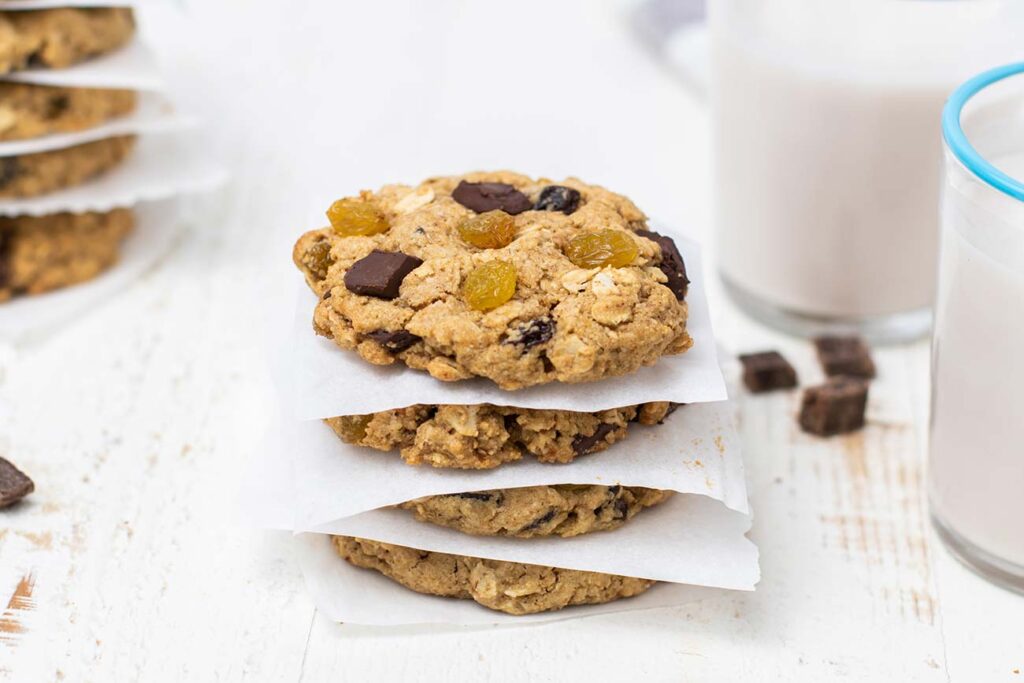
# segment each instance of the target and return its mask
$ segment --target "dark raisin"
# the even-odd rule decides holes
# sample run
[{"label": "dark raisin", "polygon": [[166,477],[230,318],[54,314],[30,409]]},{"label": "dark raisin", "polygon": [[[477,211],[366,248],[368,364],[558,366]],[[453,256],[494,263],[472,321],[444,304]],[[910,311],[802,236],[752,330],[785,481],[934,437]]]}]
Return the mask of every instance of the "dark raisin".
[{"label": "dark raisin", "polygon": [[540,356],[540,359],[543,365],[544,371],[547,373],[551,373],[555,371],[555,366],[546,355],[542,353]]},{"label": "dark raisin", "polygon": [[556,511],[553,509],[536,519],[527,526],[522,528],[521,531],[528,531],[536,529],[549,522],[555,517]]},{"label": "dark raisin", "polygon": [[449,494],[449,497],[455,497],[468,500],[489,501],[493,499],[493,494],[486,492],[465,492],[463,493]]},{"label": "dark raisin", "polygon": [[421,338],[404,330],[392,331],[378,330],[363,335],[367,338],[377,343],[392,354],[396,354],[406,350],[422,339]]},{"label": "dark raisin", "polygon": [[12,241],[13,231],[0,225],[0,288],[5,287],[10,279],[10,255],[12,248]]},{"label": "dark raisin", "polygon": [[571,214],[578,208],[581,196],[578,190],[564,186],[552,185],[546,187],[542,190],[534,207],[535,210],[554,211],[560,211],[567,215]]},{"label": "dark raisin", "polygon": [[626,501],[622,498],[618,498],[614,503],[614,507],[616,514],[615,519],[625,519],[628,513],[628,505]]},{"label": "dark raisin", "polygon": [[504,344],[522,344],[525,349],[547,342],[555,335],[556,323],[549,316],[535,319],[520,325],[514,330],[508,333],[503,341]]},{"label": "dark raisin", "polygon": [[47,119],[55,119],[64,114],[68,109],[70,105],[70,100],[66,94],[59,94],[50,98],[47,104],[45,115]]}]

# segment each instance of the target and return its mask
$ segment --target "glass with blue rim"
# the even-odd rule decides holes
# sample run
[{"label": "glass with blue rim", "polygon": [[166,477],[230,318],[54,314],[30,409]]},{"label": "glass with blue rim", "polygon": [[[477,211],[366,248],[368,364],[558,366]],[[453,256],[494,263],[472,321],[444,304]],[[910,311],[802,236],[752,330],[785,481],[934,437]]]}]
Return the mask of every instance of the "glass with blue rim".
[{"label": "glass with blue rim", "polygon": [[954,556],[983,577],[1012,590],[1024,593],[1024,61],[990,70],[967,81],[948,99],[942,118],[945,153],[939,281],[932,349],[932,392],[929,438],[928,484],[931,516],[939,535]]}]

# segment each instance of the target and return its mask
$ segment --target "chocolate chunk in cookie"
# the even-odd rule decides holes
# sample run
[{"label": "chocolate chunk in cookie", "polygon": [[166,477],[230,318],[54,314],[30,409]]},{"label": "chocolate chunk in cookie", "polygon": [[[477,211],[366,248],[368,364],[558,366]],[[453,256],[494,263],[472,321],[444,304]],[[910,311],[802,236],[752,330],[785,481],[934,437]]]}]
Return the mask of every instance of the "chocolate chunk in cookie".
[{"label": "chocolate chunk in cookie", "polygon": [[559,211],[567,215],[572,214],[578,208],[581,196],[579,190],[564,186],[553,185],[543,188],[533,209],[541,211]]},{"label": "chocolate chunk in cookie", "polygon": [[449,497],[454,497],[462,499],[479,501],[488,502],[497,497],[498,494],[493,494],[489,492],[460,492],[462,493],[449,494]]},{"label": "chocolate chunk in cookie", "polygon": [[11,266],[10,259],[13,234],[13,230],[0,225],[0,289],[6,288],[9,284],[11,277]]},{"label": "chocolate chunk in cookie", "polygon": [[365,337],[374,341],[390,352],[396,354],[406,350],[422,339],[421,338],[404,330],[394,331],[379,330],[365,334]]},{"label": "chocolate chunk in cookie", "polygon": [[11,156],[0,158],[0,188],[3,188],[16,179],[20,170],[19,157]]},{"label": "chocolate chunk in cookie", "polygon": [[760,393],[779,389],[794,388],[797,384],[797,374],[792,365],[776,350],[756,353],[739,355],[739,359],[743,366],[743,380],[746,387],[753,393]]},{"label": "chocolate chunk in cookie", "polygon": [[828,376],[834,376],[843,375],[870,379],[875,377],[876,369],[867,346],[861,338],[856,336],[824,336],[815,338],[814,342],[822,368]]},{"label": "chocolate chunk in cookie", "polygon": [[864,427],[869,383],[862,379],[850,377],[832,377],[823,385],[807,388],[804,393],[799,420],[800,427],[806,432],[822,436],[827,436],[854,431]]},{"label": "chocolate chunk in cookie", "polygon": [[385,299],[394,299],[398,297],[401,283],[407,275],[423,263],[421,259],[398,252],[388,252],[376,250],[354,264],[344,276],[344,283],[347,289],[353,293]]},{"label": "chocolate chunk in cookie", "polygon": [[528,198],[511,185],[497,182],[485,182],[473,183],[465,181],[461,181],[452,193],[452,198],[460,204],[478,213],[499,209],[511,215],[515,215],[533,208]]},{"label": "chocolate chunk in cookie", "polygon": [[546,342],[555,335],[556,323],[549,317],[535,319],[521,325],[507,335],[503,343],[508,344],[521,344],[527,349]]},{"label": "chocolate chunk in cookie", "polygon": [[34,482],[10,462],[4,458],[0,458],[0,508],[10,506],[34,491]]},{"label": "chocolate chunk in cookie", "polygon": [[585,455],[593,452],[598,445],[611,433],[617,428],[613,425],[602,422],[591,436],[585,436],[579,435],[574,438],[572,445],[574,452],[578,455]]},{"label": "chocolate chunk in cookie", "polygon": [[679,301],[683,301],[688,291],[689,282],[683,257],[672,239],[652,231],[638,230],[636,234],[656,242],[662,250],[662,260],[658,267],[665,274],[668,279],[666,284]]}]

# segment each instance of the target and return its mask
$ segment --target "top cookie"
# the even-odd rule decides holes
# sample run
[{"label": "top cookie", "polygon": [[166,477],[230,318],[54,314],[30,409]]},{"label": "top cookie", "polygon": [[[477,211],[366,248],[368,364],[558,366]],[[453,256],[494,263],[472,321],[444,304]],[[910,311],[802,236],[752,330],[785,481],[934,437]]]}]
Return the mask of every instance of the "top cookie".
[{"label": "top cookie", "polygon": [[305,233],[294,247],[293,259],[320,298],[314,314],[314,329],[343,348],[354,349],[370,363],[383,365],[400,361],[446,382],[483,376],[510,390],[551,382],[587,382],[630,373],[664,355],[685,352],[693,343],[686,330],[686,266],[671,240],[647,231],[645,217],[629,199],[570,177],[559,184],[504,171],[429,179],[418,186],[391,185],[336,202],[327,213],[333,226]]},{"label": "top cookie", "polygon": [[126,44],[135,33],[134,13],[129,7],[61,8],[17,11],[0,13],[0,73],[7,73],[29,67],[63,68],[112,51]]}]

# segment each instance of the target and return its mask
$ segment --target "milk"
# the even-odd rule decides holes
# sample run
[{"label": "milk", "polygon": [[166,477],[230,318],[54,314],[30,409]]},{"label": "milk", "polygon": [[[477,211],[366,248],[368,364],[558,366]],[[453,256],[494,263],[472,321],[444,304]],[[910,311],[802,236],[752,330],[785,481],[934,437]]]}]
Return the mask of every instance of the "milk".
[{"label": "milk", "polygon": [[715,45],[717,95],[716,164],[716,210],[721,272],[730,282],[777,307],[812,316],[862,318],[926,308],[932,303],[936,273],[941,155],[940,112],[952,84],[925,86],[896,82],[853,80],[773,61],[731,41],[718,40]]},{"label": "milk", "polygon": [[939,238],[938,212],[942,162],[941,114],[945,99],[976,63],[991,64],[1005,48],[1009,28],[1000,30],[1008,4],[965,2],[823,2],[816,0],[711,0],[715,172],[715,218],[721,275],[748,310],[769,309],[768,321],[798,318],[863,323],[862,329],[871,330],[900,313],[925,321],[914,332],[926,332],[929,308],[934,300]]},{"label": "milk", "polygon": [[[1024,205],[978,184],[978,192],[961,195],[954,189],[947,201],[942,246],[942,283],[937,305],[929,468],[930,497],[933,515],[945,526],[990,556],[1019,566],[1024,576],[1024,351]],[[993,160],[996,166],[1016,177],[1024,177],[1024,155]],[[978,207],[964,206],[962,196]]]}]

